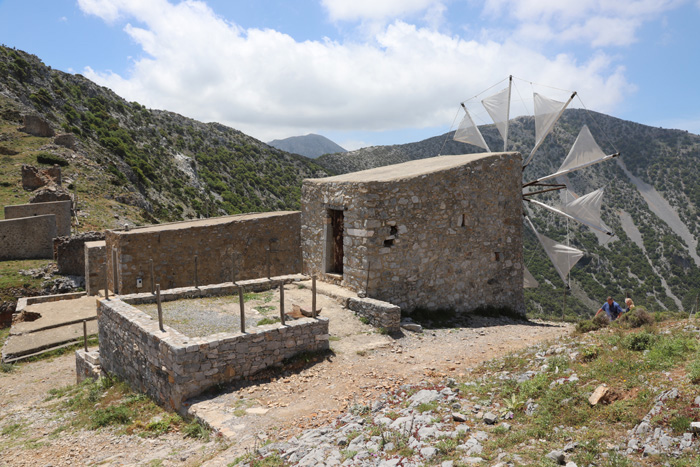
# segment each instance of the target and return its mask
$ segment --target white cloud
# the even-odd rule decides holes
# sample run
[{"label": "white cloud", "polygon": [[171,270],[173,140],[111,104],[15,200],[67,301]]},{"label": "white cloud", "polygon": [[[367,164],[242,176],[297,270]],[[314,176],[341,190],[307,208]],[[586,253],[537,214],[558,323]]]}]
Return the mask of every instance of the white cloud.
[{"label": "white cloud", "polygon": [[[593,47],[614,46],[626,46],[637,41],[636,34],[644,22],[656,19],[662,14],[685,2],[687,0],[578,0],[574,2],[566,2],[559,0],[485,0],[484,13],[486,17],[496,20],[500,19],[514,21],[513,34],[519,40],[530,43],[547,40],[586,43]],[[540,33],[533,35],[533,30]]]},{"label": "white cloud", "polygon": [[124,30],[150,56],[137,59],[129,73],[124,76],[87,68],[84,75],[127,98],[154,108],[168,109],[199,120],[222,122],[265,141],[285,135],[336,130],[366,130],[379,131],[403,128],[423,128],[449,124],[460,101],[502,79],[510,73],[538,82],[581,91],[588,107],[601,111],[611,111],[630,90],[622,67],[614,67],[610,57],[601,53],[581,63],[571,55],[563,54],[550,58],[515,41],[467,40],[397,20],[382,29],[371,43],[343,42],[324,40],[298,42],[288,35],[273,30],[243,29],[219,17],[203,3],[192,0],[172,5],[163,0],[144,2],[136,0],[80,0],[84,11],[105,18],[125,18],[139,25],[127,24]]},{"label": "white cloud", "polygon": [[434,7],[438,9],[442,8],[442,2],[438,0],[327,0],[321,0],[321,3],[328,13],[331,20],[336,21],[360,21],[365,20],[378,21],[410,15],[422,12],[429,11],[434,14]]}]

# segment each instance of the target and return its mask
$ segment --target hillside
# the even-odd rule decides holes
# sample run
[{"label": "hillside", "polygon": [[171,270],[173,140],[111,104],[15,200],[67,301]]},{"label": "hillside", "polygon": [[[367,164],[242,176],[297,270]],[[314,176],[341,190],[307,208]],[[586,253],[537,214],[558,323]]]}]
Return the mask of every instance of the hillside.
[{"label": "hillside", "polygon": [[[700,288],[700,258],[698,254],[700,191],[699,179],[700,137],[684,131],[655,128],[596,113],[574,109],[566,111],[552,134],[547,138],[523,176],[526,181],[557,171],[584,122],[607,154],[618,151],[623,155],[617,160],[591,167],[569,177],[570,187],[580,195],[601,187],[605,188],[603,219],[616,233],[614,240],[599,238],[589,229],[571,225],[538,208],[528,209],[541,232],[565,244],[568,231],[570,244],[585,251],[586,255],[572,270],[572,293],[566,301],[566,315],[586,315],[595,311],[608,294],[621,301],[628,291],[636,302],[656,310],[690,310],[695,304]],[[408,144],[366,148],[342,154],[324,155],[316,161],[333,172],[343,173],[444,154],[482,152],[479,148],[451,140],[451,133]],[[562,315],[564,299],[563,285],[530,231],[525,229],[525,263],[541,284],[538,289],[526,290],[529,315]],[[509,150],[517,150],[527,155],[534,144],[534,121],[532,117],[520,117],[511,123]],[[492,148],[503,144],[494,126],[481,127],[485,139]],[[556,204],[557,194],[539,195],[540,200]]]},{"label": "hillside", "polygon": [[[278,150],[238,131],[216,123],[202,123],[171,112],[148,109],[135,102],[129,102],[79,75],[71,75],[45,66],[37,57],[18,50],[0,46],[0,204],[24,203],[30,196],[18,183],[22,163],[38,165],[37,156],[62,159],[65,184],[78,192],[82,228],[110,228],[128,222],[140,224],[254,211],[267,211],[299,208],[301,179],[328,174],[307,158]],[[57,132],[70,132],[79,140],[74,150],[54,145],[53,139],[30,136],[18,130],[24,114],[40,115]]]},{"label": "hillside", "polygon": [[278,139],[268,142],[269,145],[284,151],[305,156],[311,158],[316,158],[324,154],[339,153],[345,153],[346,150],[331,140],[323,136],[315,134],[307,134],[309,135],[291,137],[283,139]]}]

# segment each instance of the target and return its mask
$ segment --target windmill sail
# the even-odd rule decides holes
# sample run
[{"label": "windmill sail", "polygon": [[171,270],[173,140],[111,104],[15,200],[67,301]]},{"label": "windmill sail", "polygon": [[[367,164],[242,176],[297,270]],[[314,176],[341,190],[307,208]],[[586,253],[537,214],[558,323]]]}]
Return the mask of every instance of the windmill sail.
[{"label": "windmill sail", "polygon": [[575,91],[566,102],[561,102],[547,98],[535,92],[534,94],[535,127],[536,139],[536,143],[524,165],[528,165],[535,153],[546,137],[551,131],[555,124],[561,116],[563,112],[576,95]]},{"label": "windmill sail", "polygon": [[563,204],[558,209],[545,204],[536,200],[528,199],[527,201],[562,216],[585,225],[608,235],[613,236],[612,230],[603,223],[600,216],[600,209],[602,201],[603,191],[602,188],[586,195],[576,198],[570,191],[566,190],[562,195]]},{"label": "windmill sail", "polygon": [[509,84],[509,87],[492,96],[486,98],[481,101],[484,107],[491,117],[495,124],[504,141],[504,147],[503,151],[505,152],[507,147],[509,120],[511,93],[511,87]]},{"label": "windmill sail", "polygon": [[609,235],[614,235],[611,229],[602,222],[600,213],[604,190],[605,189],[601,188],[592,192],[577,198],[568,190],[561,191],[562,203],[561,210],[570,215],[575,219]]},{"label": "windmill sail", "polygon": [[535,288],[539,286],[538,282],[526,267],[524,267],[523,272],[524,288]]},{"label": "windmill sail", "polygon": [[583,256],[583,251],[570,247],[557,242],[539,233],[534,226],[528,217],[526,217],[527,220],[554,266],[557,272],[560,276],[565,284],[568,284],[566,277],[571,269]]},{"label": "windmill sail", "polygon": [[607,155],[603,152],[594,139],[587,125],[584,125],[569,152],[558,171],[550,175],[538,179],[525,185],[526,186],[552,179],[595,164],[617,157],[619,153]]},{"label": "windmill sail", "polygon": [[455,133],[453,139],[457,141],[471,144],[485,149],[489,152],[491,152],[481,133],[475,124],[463,103],[462,106],[465,112],[465,115]]}]

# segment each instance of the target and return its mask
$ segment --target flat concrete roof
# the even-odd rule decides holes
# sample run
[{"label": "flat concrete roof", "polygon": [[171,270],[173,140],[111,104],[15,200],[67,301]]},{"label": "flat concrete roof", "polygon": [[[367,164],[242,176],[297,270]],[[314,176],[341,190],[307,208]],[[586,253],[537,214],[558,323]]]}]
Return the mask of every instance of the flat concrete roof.
[{"label": "flat concrete roof", "polygon": [[276,212],[255,213],[241,214],[202,219],[164,224],[160,224],[143,227],[132,227],[129,231],[123,230],[115,231],[121,235],[126,235],[166,231],[179,230],[184,228],[199,227],[203,227],[250,220],[288,215],[298,212],[299,211],[274,211]]},{"label": "flat concrete roof", "polygon": [[498,156],[504,154],[515,154],[512,152],[506,153],[484,153],[453,155],[445,155],[431,158],[414,160],[403,163],[391,165],[355,172],[324,178],[309,179],[305,180],[315,183],[340,182],[385,182],[406,179],[447,170],[494,156]]}]

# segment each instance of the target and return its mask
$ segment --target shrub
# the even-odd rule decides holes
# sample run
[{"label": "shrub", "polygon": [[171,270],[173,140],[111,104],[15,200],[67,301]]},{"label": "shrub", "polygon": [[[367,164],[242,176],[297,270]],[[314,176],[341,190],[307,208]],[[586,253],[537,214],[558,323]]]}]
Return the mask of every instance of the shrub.
[{"label": "shrub", "polygon": [[654,324],[655,320],[653,316],[649,313],[642,307],[636,307],[629,312],[622,315],[619,319],[620,325],[624,327],[633,328],[638,328],[643,326],[648,325]]},{"label": "shrub", "polygon": [[37,162],[43,164],[47,164],[52,165],[56,164],[63,167],[69,165],[68,161],[60,157],[50,153],[42,153],[37,153]]},{"label": "shrub", "polygon": [[623,339],[622,344],[625,348],[635,351],[642,351],[651,349],[656,342],[657,338],[654,334],[644,331],[645,332],[634,333],[636,334],[630,334]]},{"label": "shrub", "polygon": [[700,354],[698,354],[693,361],[689,363],[688,370],[688,376],[690,380],[693,384],[700,384]]},{"label": "shrub", "polygon": [[610,321],[606,314],[602,313],[593,318],[592,320],[583,320],[578,322],[576,326],[576,332],[581,333],[585,333],[598,330],[609,325]]}]

